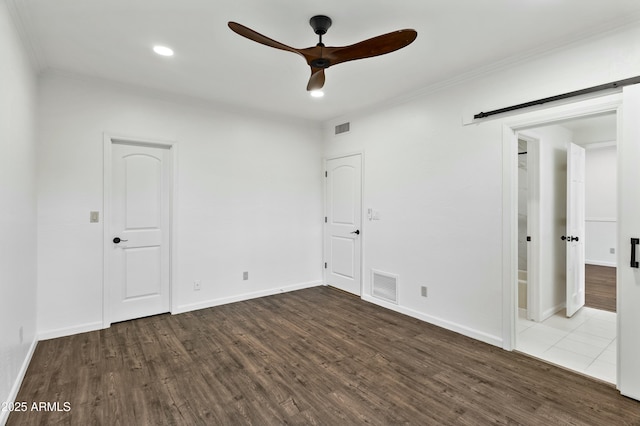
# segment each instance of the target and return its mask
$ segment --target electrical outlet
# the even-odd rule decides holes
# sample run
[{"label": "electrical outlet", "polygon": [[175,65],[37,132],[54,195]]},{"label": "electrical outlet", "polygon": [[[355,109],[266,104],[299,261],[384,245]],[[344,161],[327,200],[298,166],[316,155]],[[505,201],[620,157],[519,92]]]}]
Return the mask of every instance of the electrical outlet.
[{"label": "electrical outlet", "polygon": [[90,214],[90,223],[98,223],[99,221],[99,212],[97,211],[91,211]]},{"label": "electrical outlet", "polygon": [[423,297],[427,297],[427,287],[425,286],[421,286],[421,296]]},{"label": "electrical outlet", "polygon": [[248,280],[248,271],[244,271],[246,272],[243,272],[243,280]]},{"label": "electrical outlet", "polygon": [[615,254],[615,248],[610,248],[610,254]]},{"label": "electrical outlet", "polygon": [[195,280],[193,284],[194,288],[194,291],[199,291],[201,288],[201,281],[199,280]]}]

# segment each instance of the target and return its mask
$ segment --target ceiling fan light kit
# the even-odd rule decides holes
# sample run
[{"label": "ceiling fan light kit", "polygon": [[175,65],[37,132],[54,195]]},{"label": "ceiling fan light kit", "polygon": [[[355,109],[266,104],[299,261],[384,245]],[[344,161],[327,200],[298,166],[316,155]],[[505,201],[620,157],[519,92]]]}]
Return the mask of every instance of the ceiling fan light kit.
[{"label": "ceiling fan light kit", "polygon": [[343,62],[377,56],[393,52],[409,45],[417,38],[417,32],[412,29],[404,29],[385,34],[356,43],[352,45],[340,47],[328,47],[323,44],[322,37],[332,25],[332,20],[326,15],[316,15],[311,18],[309,22],[314,31],[319,37],[319,41],[315,46],[302,49],[294,48],[269,38],[247,27],[235,22],[227,22],[231,30],[244,37],[264,45],[298,54],[304,58],[311,69],[311,74],[306,90],[312,92],[321,90],[325,82],[325,69]]}]

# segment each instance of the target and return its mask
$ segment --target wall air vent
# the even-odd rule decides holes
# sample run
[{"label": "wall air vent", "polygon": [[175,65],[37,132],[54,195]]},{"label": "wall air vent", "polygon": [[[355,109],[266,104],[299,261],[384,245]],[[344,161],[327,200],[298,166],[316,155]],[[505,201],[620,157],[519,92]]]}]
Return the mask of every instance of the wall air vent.
[{"label": "wall air vent", "polygon": [[348,122],[341,124],[335,126],[335,135],[342,134],[340,133],[345,133],[350,131],[350,123]]},{"label": "wall air vent", "polygon": [[397,304],[397,280],[399,278],[395,275],[373,270],[371,272],[372,294],[374,297]]}]

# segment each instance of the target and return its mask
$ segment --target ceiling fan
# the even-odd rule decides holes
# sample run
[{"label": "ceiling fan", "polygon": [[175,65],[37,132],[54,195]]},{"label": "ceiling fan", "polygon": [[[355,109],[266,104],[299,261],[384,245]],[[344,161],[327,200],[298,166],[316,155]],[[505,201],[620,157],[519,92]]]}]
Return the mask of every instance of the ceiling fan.
[{"label": "ceiling fan", "polygon": [[322,37],[333,23],[329,17],[322,15],[318,15],[311,18],[309,22],[314,31],[319,37],[319,41],[316,46],[302,49],[297,49],[276,41],[236,22],[228,22],[229,28],[240,35],[256,42],[278,49],[295,53],[304,57],[311,69],[311,75],[307,87],[307,92],[321,89],[325,82],[325,69],[337,64],[353,60],[367,58],[386,54],[402,48],[413,42],[417,36],[417,32],[412,29],[404,29],[374,37],[345,47],[326,47],[322,41]]}]

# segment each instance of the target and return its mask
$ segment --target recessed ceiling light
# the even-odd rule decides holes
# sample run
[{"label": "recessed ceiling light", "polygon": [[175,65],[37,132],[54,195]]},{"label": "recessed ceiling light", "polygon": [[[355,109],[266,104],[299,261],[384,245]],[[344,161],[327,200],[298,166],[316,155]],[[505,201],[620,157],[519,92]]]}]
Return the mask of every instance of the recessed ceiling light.
[{"label": "recessed ceiling light", "polygon": [[157,45],[153,47],[154,52],[162,56],[173,56],[174,54],[173,50],[170,48],[165,46]]},{"label": "recessed ceiling light", "polygon": [[311,97],[320,98],[324,96],[324,92],[321,90],[314,90],[310,92]]}]

